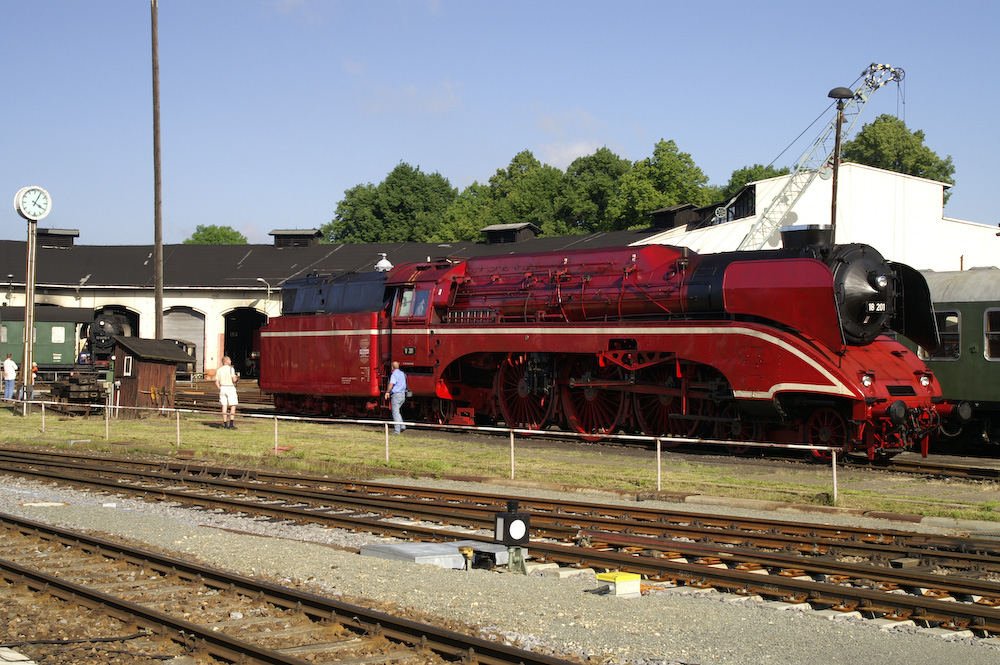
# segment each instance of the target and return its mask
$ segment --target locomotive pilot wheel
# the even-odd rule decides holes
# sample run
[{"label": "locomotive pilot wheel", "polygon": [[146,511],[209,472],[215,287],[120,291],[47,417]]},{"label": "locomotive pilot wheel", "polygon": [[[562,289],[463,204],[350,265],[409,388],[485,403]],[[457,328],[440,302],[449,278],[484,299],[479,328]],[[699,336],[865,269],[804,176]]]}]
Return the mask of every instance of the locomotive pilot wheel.
[{"label": "locomotive pilot wheel", "polygon": [[568,425],[575,431],[582,434],[586,441],[600,441],[604,435],[614,433],[620,426],[625,415],[628,395],[623,390],[601,384],[622,382],[624,374],[622,368],[616,365],[601,366],[595,356],[578,356],[566,363],[562,372],[561,401]]},{"label": "locomotive pilot wheel", "polygon": [[[845,453],[849,440],[849,429],[847,421],[840,413],[831,408],[819,408],[809,418],[805,427],[805,442],[812,445],[823,446],[832,446]],[[832,459],[832,452],[825,450],[809,450],[806,458],[816,461],[828,461]]]},{"label": "locomotive pilot wheel", "polygon": [[727,449],[733,455],[742,455],[747,453],[751,450],[750,446],[740,444],[740,442],[753,442],[762,440],[762,426],[754,421],[742,419],[737,406],[732,402],[727,402],[721,407],[715,426],[714,436],[718,439],[731,440],[735,443],[725,445]]}]

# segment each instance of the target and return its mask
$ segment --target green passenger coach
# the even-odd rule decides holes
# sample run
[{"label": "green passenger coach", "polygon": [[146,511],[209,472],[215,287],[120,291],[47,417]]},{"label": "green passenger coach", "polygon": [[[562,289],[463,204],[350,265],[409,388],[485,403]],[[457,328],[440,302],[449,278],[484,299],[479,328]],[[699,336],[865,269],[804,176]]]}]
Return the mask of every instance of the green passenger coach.
[{"label": "green passenger coach", "polygon": [[940,338],[940,347],[931,352],[919,348],[918,352],[939,380],[946,399],[968,401],[973,407],[973,420],[964,426],[962,440],[972,438],[981,442],[1000,444],[1000,268],[975,268],[970,270],[950,272],[922,271],[930,289]]},{"label": "green passenger coach", "polygon": [[[32,354],[33,361],[38,364],[40,374],[53,376],[61,371],[69,372],[74,366],[85,338],[80,337],[94,317],[93,309],[36,305]],[[25,316],[23,307],[0,306],[0,359],[10,353],[19,366],[23,365]]]}]

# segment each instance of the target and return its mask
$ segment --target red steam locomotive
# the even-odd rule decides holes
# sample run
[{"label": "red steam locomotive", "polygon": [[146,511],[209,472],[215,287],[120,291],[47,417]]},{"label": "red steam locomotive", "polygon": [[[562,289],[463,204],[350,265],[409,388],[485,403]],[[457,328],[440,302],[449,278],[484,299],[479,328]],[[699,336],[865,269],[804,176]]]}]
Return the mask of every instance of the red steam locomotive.
[{"label": "red steam locomotive", "polygon": [[944,403],[937,380],[921,361],[893,337],[899,332],[926,348],[937,347],[937,331],[926,282],[913,268],[886,260],[871,246],[814,243],[790,249],[699,255],[683,248],[655,245],[511,255],[399,265],[389,271],[301,279],[283,286],[283,313],[261,331],[261,385],[280,411],[350,416],[385,415],[388,406],[380,401],[393,359],[400,361],[408,376],[410,418],[443,423],[502,422],[517,428],[567,427],[594,441],[619,430],[669,437],[701,437],[727,440],[735,450],[754,440],[825,445],[873,458],[920,446],[925,455],[929,438],[944,420],[966,414],[968,407]]}]

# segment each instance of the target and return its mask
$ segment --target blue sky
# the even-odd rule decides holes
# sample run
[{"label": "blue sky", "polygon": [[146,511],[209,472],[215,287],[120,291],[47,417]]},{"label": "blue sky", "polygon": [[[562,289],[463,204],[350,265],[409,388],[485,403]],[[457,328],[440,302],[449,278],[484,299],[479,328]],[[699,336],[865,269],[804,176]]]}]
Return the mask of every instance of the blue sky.
[{"label": "blue sky", "polygon": [[[755,163],[791,165],[833,116],[826,93],[835,86],[852,86],[870,62],[887,63],[906,70],[905,81],[876,91],[859,121],[870,122],[883,112],[899,115],[937,154],[954,158],[956,184],[945,215],[991,225],[1000,221],[995,210],[997,124],[1000,4],[992,0],[843,3],[511,0],[159,0],[159,29],[164,243],[180,243],[200,224],[230,225],[257,243],[270,243],[272,229],[317,228],[331,220],[344,191],[360,183],[378,183],[401,161],[444,176],[457,188],[484,181],[524,149],[559,169],[603,146],[632,161],[648,157],[659,139],[674,140],[717,185],[726,184],[733,170]],[[27,184],[49,189],[54,206],[41,227],[79,229],[81,245],[153,243],[153,196],[150,7],[149,0],[0,0],[0,192],[8,202],[0,216],[0,239],[24,240],[27,226],[11,205],[16,191]]]}]

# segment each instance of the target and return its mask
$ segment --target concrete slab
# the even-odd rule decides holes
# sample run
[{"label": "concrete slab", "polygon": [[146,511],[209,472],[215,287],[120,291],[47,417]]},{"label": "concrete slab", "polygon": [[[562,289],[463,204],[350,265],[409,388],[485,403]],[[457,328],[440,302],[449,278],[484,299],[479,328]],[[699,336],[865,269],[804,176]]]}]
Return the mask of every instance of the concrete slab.
[{"label": "concrete slab", "polygon": [[915,622],[912,620],[896,620],[881,618],[874,618],[869,621],[870,624],[876,626],[882,631],[887,632],[903,628],[912,628],[916,626]]},{"label": "concrete slab", "polygon": [[443,568],[460,569],[465,568],[465,558],[458,552],[457,548],[445,543],[402,543],[398,544],[375,545],[362,547],[359,553],[363,556],[369,556],[389,560],[436,565]]},{"label": "concrete slab", "polygon": [[722,597],[724,602],[735,605],[753,603],[763,602],[763,597],[759,595],[739,595],[727,594]]},{"label": "concrete slab", "polygon": [[793,603],[781,601],[766,601],[764,606],[780,611],[795,611],[804,612],[813,610],[812,606],[807,602],[799,603]]},{"label": "concrete slab", "polygon": [[716,594],[720,592],[716,589],[712,588],[703,588],[684,586],[679,586],[671,588],[664,588],[661,593],[683,596],[696,596]]},{"label": "concrete slab", "polygon": [[508,563],[509,555],[506,547],[498,543],[484,543],[477,541],[468,540],[443,543],[394,543],[371,545],[362,547],[360,552],[361,556],[370,556],[390,560],[432,564],[443,568],[464,569],[467,561],[459,551],[459,547],[466,546],[472,547],[474,552],[473,559],[474,565],[483,558],[489,558],[493,565],[504,566]]},{"label": "concrete slab", "polygon": [[35,665],[35,661],[25,655],[6,647],[0,647],[0,662],[5,663],[17,663],[20,665]]},{"label": "concrete slab", "polygon": [[947,641],[966,639],[970,639],[975,637],[973,631],[969,630],[954,630],[934,627],[936,628],[921,628],[918,632],[921,634],[926,635]]},{"label": "concrete slab", "polygon": [[543,570],[540,574],[544,577],[554,577],[562,579],[568,578],[581,577],[596,578],[596,573],[593,569],[588,568],[556,567],[558,568]]},{"label": "concrete slab", "polygon": [[830,609],[817,610],[814,614],[832,621],[844,621],[854,619],[862,619],[861,613],[857,611],[842,611]]}]

